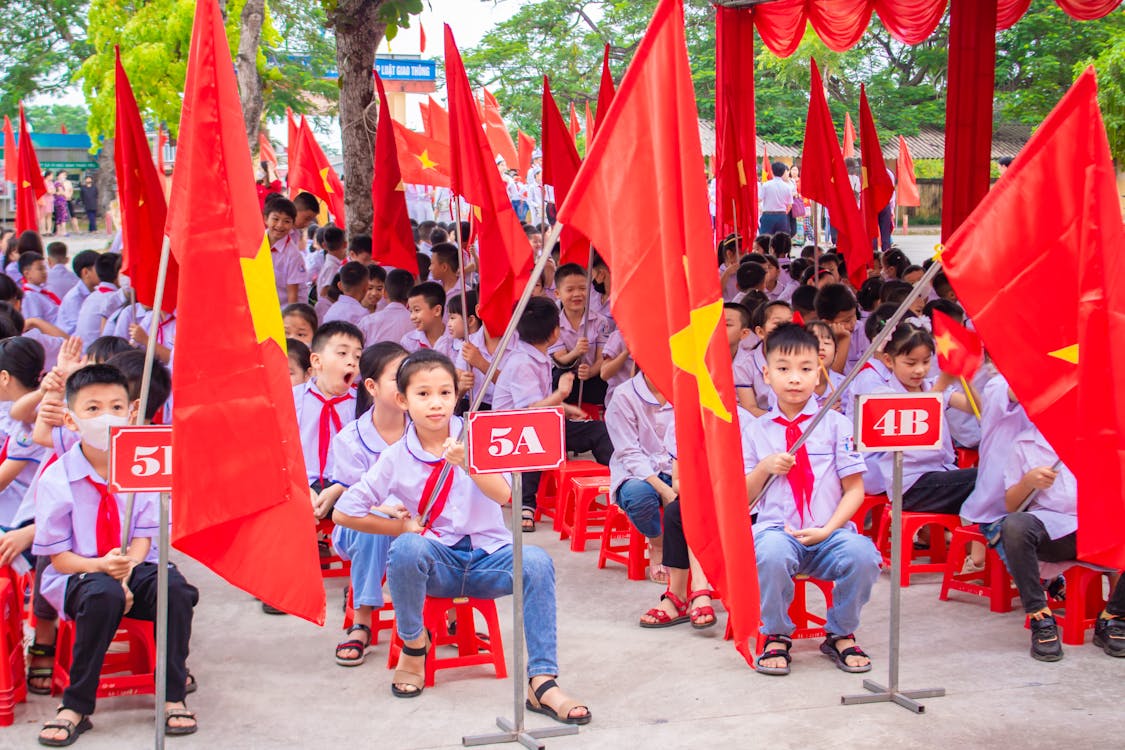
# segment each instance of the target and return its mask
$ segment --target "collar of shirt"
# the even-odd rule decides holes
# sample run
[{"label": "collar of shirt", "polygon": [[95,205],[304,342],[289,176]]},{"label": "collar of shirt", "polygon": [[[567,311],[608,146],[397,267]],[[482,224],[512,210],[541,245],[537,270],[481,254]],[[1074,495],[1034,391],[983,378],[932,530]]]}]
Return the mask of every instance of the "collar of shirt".
[{"label": "collar of shirt", "polygon": [[373,411],[374,407],[357,419],[357,430],[360,442],[367,451],[373,455],[377,455],[383,452],[390,445],[382,437],[375,427],[373,419]]},{"label": "collar of shirt", "polygon": [[519,351],[523,352],[539,363],[549,365],[551,362],[549,355],[541,351],[533,345],[520,341],[517,346]]},{"label": "collar of shirt", "polygon": [[[815,398],[810,397],[800,412],[798,416],[803,415],[815,416],[819,409]],[[774,419],[780,417],[789,421],[789,417],[782,413],[778,405],[774,405],[762,418],[773,422]]]},{"label": "collar of shirt", "polygon": [[118,290],[117,286],[109,282],[100,282],[95,288],[95,290],[101,293],[110,293]]},{"label": "collar of shirt", "polygon": [[638,397],[647,404],[655,406],[663,407],[668,405],[667,400],[663,405],[655,396],[645,380],[643,374],[639,373],[629,380]]},{"label": "collar of shirt", "polygon": [[[602,316],[591,308],[588,312],[586,324],[586,337],[589,338],[597,332],[601,323]],[[560,331],[579,335],[579,329],[582,325],[580,320],[578,328],[572,325],[565,311],[560,309]]]},{"label": "collar of shirt", "polygon": [[[317,385],[315,376],[300,386],[304,388],[302,395],[307,395],[314,390],[324,398],[327,399],[337,398],[339,396],[332,396],[326,393]],[[350,400],[354,400],[356,396],[356,387],[348,389],[347,393],[341,395],[348,396]]]},{"label": "collar of shirt", "polygon": [[68,482],[76,482],[88,477],[101,484],[106,484],[106,479],[99,474],[90,463],[82,451],[80,441],[64,454],[62,461]]},{"label": "collar of shirt", "polygon": [[293,242],[291,234],[288,234],[276,243],[271,243],[271,252],[284,252],[290,248],[296,249],[296,245]]},{"label": "collar of shirt", "polygon": [[[441,460],[441,456],[436,456],[423,449],[417,434],[416,427],[411,423],[407,428],[404,436],[406,450],[417,461],[429,464]],[[449,427],[449,433],[451,437],[459,436],[462,428],[462,421],[460,417],[453,416],[450,420]]]}]

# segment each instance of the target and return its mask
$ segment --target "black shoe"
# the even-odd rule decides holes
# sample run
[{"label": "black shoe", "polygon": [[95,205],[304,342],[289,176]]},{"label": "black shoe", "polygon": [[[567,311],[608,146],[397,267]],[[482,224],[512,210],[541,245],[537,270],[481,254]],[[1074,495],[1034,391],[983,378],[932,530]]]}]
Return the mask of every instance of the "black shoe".
[{"label": "black shoe", "polygon": [[1064,657],[1058,627],[1054,616],[1048,615],[1038,620],[1033,618],[1030,620],[1031,638],[1031,646],[1030,653],[1033,658],[1040,661],[1049,662],[1059,661]]},{"label": "black shoe", "polygon": [[1100,647],[1108,655],[1115,657],[1125,657],[1125,619],[1115,617],[1107,619],[1100,616],[1096,623],[1093,638],[1094,645]]},{"label": "black shoe", "polygon": [[1045,587],[1045,591],[1050,598],[1060,602],[1064,602],[1066,598],[1066,582],[1064,576],[1060,575],[1047,583]]},{"label": "black shoe", "polygon": [[285,615],[288,614],[284,611],[276,608],[264,602],[261,603],[263,612],[267,614],[274,615]]}]

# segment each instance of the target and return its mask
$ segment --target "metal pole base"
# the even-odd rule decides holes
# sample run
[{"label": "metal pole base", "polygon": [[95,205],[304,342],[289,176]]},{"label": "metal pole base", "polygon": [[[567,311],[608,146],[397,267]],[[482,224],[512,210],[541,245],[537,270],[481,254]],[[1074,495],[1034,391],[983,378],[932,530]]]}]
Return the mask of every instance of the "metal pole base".
[{"label": "metal pole base", "polygon": [[533,729],[517,729],[515,723],[505,717],[498,717],[496,723],[502,732],[498,733],[467,736],[462,738],[463,747],[517,742],[530,750],[542,750],[546,747],[540,740],[544,738],[570,735],[579,733],[579,727],[574,725],[566,725]]},{"label": "metal pole base", "polygon": [[925,707],[914,699],[923,698],[941,697],[945,695],[945,688],[937,688],[910,690],[890,690],[871,680],[865,679],[862,686],[871,693],[842,696],[841,703],[847,705],[887,702],[892,702],[910,710],[917,714],[924,713]]}]

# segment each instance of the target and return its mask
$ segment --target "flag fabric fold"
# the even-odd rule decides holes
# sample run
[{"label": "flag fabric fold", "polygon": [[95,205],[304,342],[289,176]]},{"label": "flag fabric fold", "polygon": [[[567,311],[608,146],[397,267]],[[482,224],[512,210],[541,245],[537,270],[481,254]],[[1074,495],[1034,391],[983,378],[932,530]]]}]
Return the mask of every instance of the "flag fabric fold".
[{"label": "flag fabric fold", "polygon": [[296,162],[290,161],[287,180],[291,196],[303,191],[313,195],[326,203],[336,225],[340,227],[346,226],[346,220],[344,200],[344,186],[303,117],[298,129],[298,157]]},{"label": "flag fabric fold", "polygon": [[259,148],[259,162],[266,162],[272,165],[275,171],[278,169],[278,159],[275,151],[266,133],[261,129],[258,136]]},{"label": "flag fabric fold", "polygon": [[742,8],[720,7],[716,9],[716,84],[715,93],[716,157],[714,163],[714,175],[716,179],[716,225],[720,239],[736,232],[747,240],[757,234],[758,210],[756,169],[755,98],[753,69],[754,63],[754,11]]},{"label": "flag fabric fold", "polygon": [[422,110],[423,128],[427,136],[447,145],[450,141],[449,113],[443,107],[430,96],[426,105]]},{"label": "flag fabric fold", "polygon": [[[154,304],[167,215],[167,207],[162,176],[158,172],[150,152],[149,143],[131,85],[121,61],[119,50],[115,52],[115,87],[116,113],[114,143],[114,161],[117,180],[117,193],[121,219],[122,243],[122,272],[129,276],[138,302],[151,308]],[[169,314],[176,310],[179,272],[176,258],[169,258],[165,287],[161,308]]]},{"label": "flag fabric fold", "polygon": [[608,111],[615,93],[615,86],[609,62],[610,46],[607,42],[604,47],[601,75],[594,124],[594,133],[596,133]]},{"label": "flag fabric fold", "polygon": [[[581,231],[600,251],[615,275],[610,299],[613,314],[637,363],[674,405],[682,509],[688,541],[729,610],[737,648],[749,662],[753,656],[751,642],[759,623],[756,576],[730,356],[723,324],[721,291],[716,273],[696,106],[684,34],[682,4],[677,0],[661,1],[561,210],[559,219]],[[636,226],[648,226],[653,230],[638,234]]]},{"label": "flag fabric fold", "polygon": [[405,195],[405,187],[400,170],[397,145],[388,97],[381,77],[374,73],[380,108],[374,150],[374,170],[372,188],[373,213],[372,238],[372,259],[379,264],[407,270],[418,277],[417,251],[414,241]]},{"label": "flag fabric fold", "polygon": [[506,124],[503,119],[498,101],[493,94],[486,89],[482,89],[483,95],[483,106],[482,111],[487,139],[494,154],[503,158],[509,169],[515,168],[518,163],[518,157],[517,150]]},{"label": "flag fabric fold", "polygon": [[768,156],[768,151],[765,142],[763,142],[763,146],[761,168],[761,177],[760,179],[762,183],[768,182],[772,177],[772,171],[771,162]]},{"label": "flag fabric fold", "polygon": [[532,166],[533,155],[536,145],[535,139],[527,135],[520,129],[517,134],[518,146],[518,175],[521,180],[525,179]]},{"label": "flag fabric fold", "polygon": [[889,203],[894,193],[894,186],[886,167],[873,117],[866,95],[865,86],[861,83],[860,98],[861,172],[861,208],[869,242],[877,242],[880,238],[878,215]]},{"label": "flag fabric fold", "polygon": [[449,187],[452,168],[452,161],[448,143],[442,143],[423,134],[411,130],[394,120],[392,123],[398,150],[399,167],[402,180],[407,184],[427,185]]},{"label": "flag fabric fold", "polygon": [[595,122],[591,111],[589,99],[585,101],[585,131],[586,135],[585,142],[585,152],[588,153],[590,145],[595,133]]},{"label": "flag fabric fold", "polygon": [[973,378],[983,361],[983,348],[979,336],[965,327],[942,311],[935,309],[933,313],[933,332],[939,368],[944,372],[968,380]]},{"label": "flag fabric fold", "polygon": [[[556,206],[560,206],[564,203],[581,163],[575,144],[550,89],[549,79],[544,75],[543,84],[541,139],[543,159],[543,184],[553,186]],[[585,267],[589,262],[589,242],[573,228],[566,224],[560,234],[560,265],[576,263]]]},{"label": "flag fabric fold", "polygon": [[16,217],[16,233],[20,234],[24,231],[38,231],[38,200],[47,193],[47,187],[44,181],[32,140],[30,129],[27,122],[22,102],[19,105],[20,129],[18,147],[16,191],[17,212]]},{"label": "flag fabric fold", "polygon": [[571,137],[574,142],[577,150],[577,139],[578,135],[581,131],[581,127],[577,115],[575,106],[572,100],[569,105],[569,130]]},{"label": "flag fabric fold", "polygon": [[896,176],[897,190],[896,201],[898,206],[920,206],[920,195],[916,178],[913,160],[904,137],[898,135],[899,145],[898,158],[896,162]]},{"label": "flag fabric fold", "polygon": [[[295,166],[300,160],[300,127],[291,109],[287,107],[286,111],[287,119],[287,142],[286,146],[287,160],[287,169],[290,174]],[[295,196],[297,191],[290,191],[290,197]],[[287,173],[287,184],[290,180]]]},{"label": "flag fabric fold", "polygon": [[842,149],[844,158],[846,159],[855,157],[855,150],[856,132],[849,112],[845,112],[843,143]]},{"label": "flag fabric fold", "polygon": [[180,267],[180,284],[192,293],[180,295],[173,383],[174,398],[172,544],[233,584],[277,608],[322,625],[325,619],[325,594],[289,375],[283,328],[270,255],[258,207],[251,159],[228,42],[217,0],[200,0],[196,5],[167,229]]},{"label": "flag fabric fold", "polygon": [[[1044,120],[1011,167],[948,241],[941,258],[946,272],[991,357],[1032,420],[1078,479],[1078,558],[1121,569],[1125,567],[1125,403],[1119,385],[1125,377],[1125,358],[1111,342],[1123,340],[1125,269],[1119,259],[1125,239],[1113,165],[1097,99],[1097,81],[1089,68]],[[1053,300],[1049,314],[1028,300]],[[995,226],[1007,227],[1003,235],[995,235]]]},{"label": "flag fabric fold", "polygon": [[8,182],[15,183],[18,178],[18,149],[11,121],[7,115],[4,115],[4,179]]}]

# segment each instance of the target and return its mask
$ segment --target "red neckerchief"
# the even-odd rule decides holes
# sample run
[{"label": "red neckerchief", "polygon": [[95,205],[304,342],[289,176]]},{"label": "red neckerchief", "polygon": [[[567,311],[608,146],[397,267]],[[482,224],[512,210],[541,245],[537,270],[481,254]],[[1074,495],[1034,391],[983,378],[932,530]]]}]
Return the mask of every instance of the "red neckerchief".
[{"label": "red neckerchief", "polygon": [[874,367],[870,362],[866,362],[860,369],[860,373],[865,370],[869,370],[876,371]]},{"label": "red neckerchief", "polygon": [[52,292],[44,288],[34,289],[30,284],[24,284],[22,288],[26,292],[36,292],[44,295],[54,303],[57,305],[61,305],[61,299]]},{"label": "red neckerchief", "polygon": [[[789,471],[787,478],[791,488],[803,526],[806,514],[809,510],[814,481],[814,476],[806,447],[802,444],[795,455],[796,461],[794,467]],[[812,418],[810,414],[801,414],[791,421],[782,416],[775,417],[773,421],[785,427],[786,450],[790,450],[802,434],[800,427],[801,423]]]},{"label": "red neckerchief", "polygon": [[103,294],[107,294],[116,291],[114,288],[110,288],[100,284],[96,287],[96,291]]},{"label": "red neckerchief", "polygon": [[165,342],[165,330],[166,326],[175,320],[175,314],[173,313],[165,320],[158,324],[157,333],[157,343],[163,345]]},{"label": "red neckerchief", "polygon": [[455,468],[452,468],[433,502],[433,506],[428,506],[429,500],[434,491],[442,470],[446,463],[444,459],[432,462],[424,461],[422,462],[431,467],[431,472],[424,487],[421,499],[419,503],[418,518],[422,520],[426,515],[427,507],[431,507],[428,520],[423,528],[423,533],[428,530],[436,535],[440,535],[432,527],[443,511],[449,497],[452,487]]},{"label": "red neckerchief", "polygon": [[322,403],[319,424],[318,451],[319,465],[319,477],[322,483],[332,434],[331,428],[334,426],[337,433],[342,428],[342,422],[336,409],[336,405],[352,399],[351,393],[327,399],[315,390],[310,388],[309,393]]},{"label": "red neckerchief", "polygon": [[95,481],[91,476],[87,475],[86,480],[99,492],[100,498],[96,519],[96,540],[98,556],[103,556],[120,547],[122,530],[116,495],[108,491],[107,485]]}]

